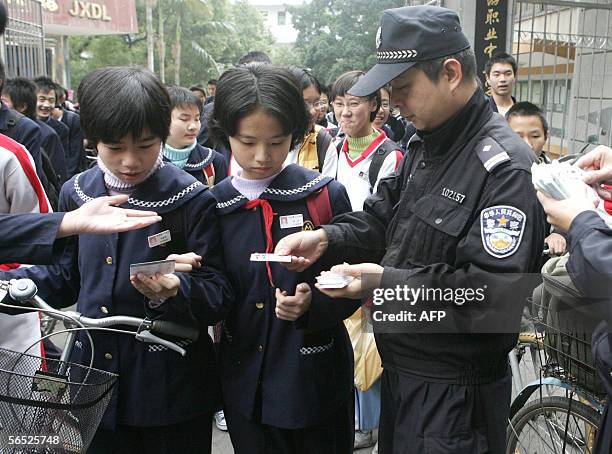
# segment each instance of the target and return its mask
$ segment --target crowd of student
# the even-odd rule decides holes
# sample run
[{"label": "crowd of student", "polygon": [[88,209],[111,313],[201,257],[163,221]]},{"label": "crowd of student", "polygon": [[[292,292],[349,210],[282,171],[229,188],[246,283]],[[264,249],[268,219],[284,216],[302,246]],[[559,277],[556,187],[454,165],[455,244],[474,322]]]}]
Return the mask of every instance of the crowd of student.
[{"label": "crowd of student", "polygon": [[[128,315],[167,319],[215,332],[185,346],[189,354],[184,359],[162,347],[143,344],[118,334],[92,333],[95,344],[94,367],[120,374],[117,388],[88,453],[205,453],[211,451],[211,419],[229,432],[235,453],[350,453],[356,448],[374,445],[381,404],[380,379],[366,390],[355,388],[352,345],[343,321],[361,319],[361,299],[335,298],[315,287],[315,276],[339,263],[327,255],[299,273],[275,262],[250,262],[252,252],[272,253],[280,240],[295,232],[314,230],[339,215],[370,209],[385,196],[365,202],[386,180],[385,192],[405,155],[430,140],[424,128],[406,121],[394,107],[392,85],[354,95],[354,87],[364,87],[364,71],[348,71],[327,88],[306,68],[274,66],[261,52],[253,52],[204,87],[164,86],[155,75],[139,68],[103,68],[88,74],[79,85],[76,106],[66,99],[66,90],[46,77],[3,79],[0,132],[16,141],[0,136],[0,173],[5,176],[0,211],[10,213],[72,211],[101,196],[128,196],[123,208],[155,210],[163,220],[141,230],[103,235],[84,234],[62,240],[54,264],[39,266],[3,265],[1,278],[28,277],[36,282],[40,295],[55,307],[76,306],[85,316]],[[512,134],[489,110],[498,111],[541,160],[548,132],[545,116],[537,106],[511,98],[516,64],[509,55],[497,55],[486,67],[494,95],[485,99],[474,78],[464,85],[465,107],[490,130]],[[0,347],[24,351],[40,334],[37,315],[0,316]],[[169,258],[177,260],[177,273],[150,277],[128,273],[130,264]],[[544,235],[553,255],[566,251],[565,236],[548,231],[532,233],[533,241]],[[85,336],[79,338],[72,360],[88,364],[92,351]],[[456,23],[441,8],[390,10],[398,15],[431,14]],[[386,453],[396,452],[409,441],[394,439],[387,428]],[[147,239],[161,232],[169,232],[165,243],[152,248]],[[456,136],[477,124],[461,125],[449,120]],[[465,39],[456,25],[458,53],[466,51]],[[426,158],[410,156],[425,173]],[[490,178],[476,160],[477,178]],[[431,452],[447,452],[438,439]],[[390,394],[392,375],[387,375],[387,400]],[[517,144],[517,137],[507,135],[507,143]],[[415,181],[425,177],[413,167]],[[535,210],[535,194],[526,203]]]}]

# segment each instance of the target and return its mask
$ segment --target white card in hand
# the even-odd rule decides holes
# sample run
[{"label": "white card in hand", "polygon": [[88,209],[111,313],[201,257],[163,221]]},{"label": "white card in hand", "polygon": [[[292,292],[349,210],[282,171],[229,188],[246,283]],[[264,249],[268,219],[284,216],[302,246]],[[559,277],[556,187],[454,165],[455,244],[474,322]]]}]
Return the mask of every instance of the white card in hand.
[{"label": "white card in hand", "polygon": [[138,263],[130,265],[130,275],[141,274],[151,277],[158,273],[163,274],[161,275],[174,273],[175,269],[175,260],[160,260],[162,261],[157,261]]},{"label": "white card in hand", "polygon": [[351,276],[340,275],[329,272],[316,277],[317,282],[319,288],[331,288],[329,289],[338,288],[343,288],[347,286],[354,278]]},{"label": "white card in hand", "polygon": [[278,262],[291,263],[291,256],[286,256],[269,253],[252,253],[250,257],[250,261],[257,262]]}]

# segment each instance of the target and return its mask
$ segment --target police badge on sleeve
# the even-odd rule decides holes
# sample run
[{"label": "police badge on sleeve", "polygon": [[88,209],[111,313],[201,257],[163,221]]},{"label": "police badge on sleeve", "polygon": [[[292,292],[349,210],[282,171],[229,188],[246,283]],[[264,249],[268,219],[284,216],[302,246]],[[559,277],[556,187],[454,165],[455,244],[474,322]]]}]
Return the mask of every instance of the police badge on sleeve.
[{"label": "police badge on sleeve", "polygon": [[520,210],[511,206],[502,205],[485,208],[480,214],[481,234],[483,245],[487,253],[497,258],[504,258],[510,256],[516,252],[520,245],[524,231],[526,222],[526,215]]}]

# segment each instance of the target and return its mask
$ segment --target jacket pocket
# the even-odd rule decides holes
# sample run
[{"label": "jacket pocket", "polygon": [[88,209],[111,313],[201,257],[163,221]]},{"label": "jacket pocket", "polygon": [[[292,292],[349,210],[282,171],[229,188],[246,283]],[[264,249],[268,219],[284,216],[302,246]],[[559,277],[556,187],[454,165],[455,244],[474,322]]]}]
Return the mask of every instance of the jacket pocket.
[{"label": "jacket pocket", "polygon": [[462,233],[470,217],[471,211],[443,197],[430,194],[427,194],[415,202],[413,209],[414,214],[422,221],[426,223],[431,227],[450,236],[457,237]]}]

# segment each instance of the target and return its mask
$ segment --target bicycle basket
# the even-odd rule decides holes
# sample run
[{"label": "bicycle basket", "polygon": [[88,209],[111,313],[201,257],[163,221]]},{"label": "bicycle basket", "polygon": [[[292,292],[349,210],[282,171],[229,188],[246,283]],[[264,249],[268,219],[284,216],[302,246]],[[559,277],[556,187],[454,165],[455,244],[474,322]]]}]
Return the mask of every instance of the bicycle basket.
[{"label": "bicycle basket", "polygon": [[592,332],[601,320],[580,309],[586,306],[583,297],[573,284],[565,268],[567,257],[562,257],[549,260],[542,270],[543,282],[540,289],[541,295],[535,290],[533,302],[535,311],[538,316],[538,329],[544,332],[544,351],[546,356],[545,373],[570,382],[590,393],[598,396],[605,395],[605,389],[597,374],[592,356],[591,343]]},{"label": "bicycle basket", "polygon": [[117,378],[115,374],[72,363],[38,357],[8,350],[0,349],[0,452],[5,453],[74,453],[84,452],[90,444],[108,404]]}]

